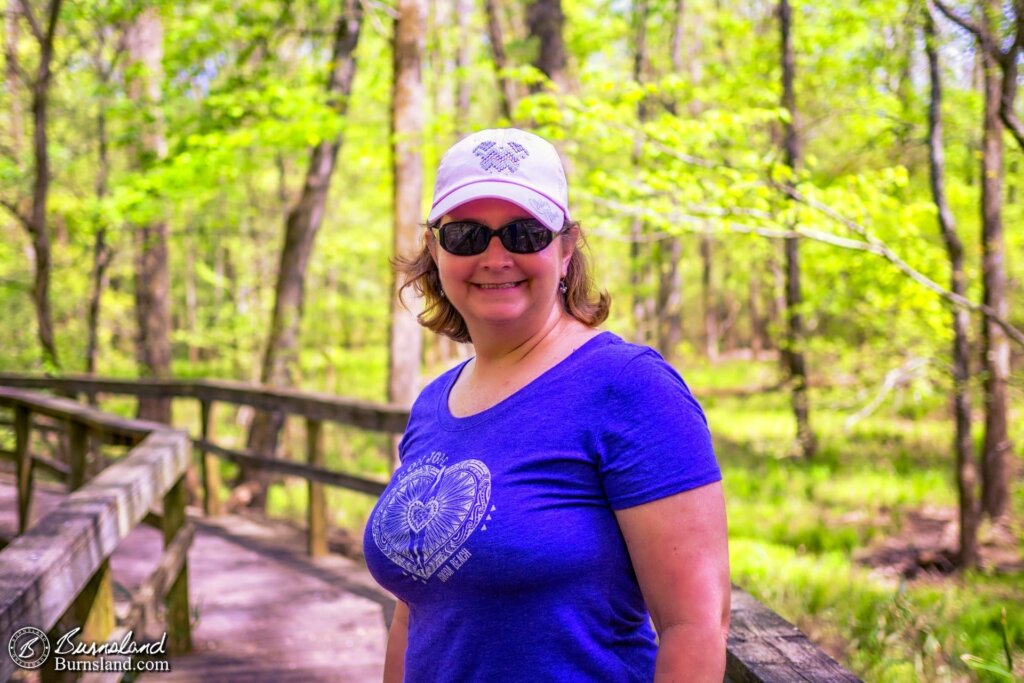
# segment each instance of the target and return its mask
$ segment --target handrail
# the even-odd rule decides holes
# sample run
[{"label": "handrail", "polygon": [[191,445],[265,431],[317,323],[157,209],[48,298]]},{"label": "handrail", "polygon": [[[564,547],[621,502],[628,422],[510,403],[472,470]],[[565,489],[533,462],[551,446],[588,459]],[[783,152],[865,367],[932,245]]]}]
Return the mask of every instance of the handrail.
[{"label": "handrail", "polygon": [[400,434],[404,431],[409,415],[408,409],[397,405],[336,397],[331,395],[225,381],[169,379],[148,379],[126,380],[74,375],[52,378],[37,377],[12,373],[0,373],[0,386],[34,389],[47,389],[61,392],[122,394],[143,397],[165,397],[192,398],[211,402],[218,401],[250,406],[264,411],[281,411],[310,419],[331,421],[373,431]]},{"label": "handrail", "polygon": [[[17,629],[31,625],[49,632],[65,617],[84,627],[84,637],[102,643],[115,629],[109,558],[123,538],[148,516],[151,507],[162,506],[160,522],[164,532],[165,552],[156,577],[146,582],[143,593],[134,596],[130,623],[122,624],[121,631],[136,627],[156,598],[166,597],[169,645],[172,652],[186,652],[191,646],[188,603],[186,554],[193,531],[184,518],[184,476],[192,447],[187,434],[164,425],[112,416],[68,400],[0,386],[0,405],[14,409],[17,447],[20,534],[0,552],[0,643],[6,646]],[[71,493],[57,508],[29,527],[33,464],[29,444],[32,412],[53,416],[67,422],[71,456]],[[84,464],[90,434],[105,443],[132,445],[130,452],[86,483]],[[0,680],[5,680],[15,671],[11,657],[0,657]]]},{"label": "handrail", "polygon": [[[247,451],[235,451],[215,445],[210,441],[212,401],[225,401],[270,410],[281,410],[306,417],[310,463],[322,464],[322,453],[319,449],[320,419],[386,432],[402,433],[409,412],[401,407],[225,382],[169,380],[115,380],[86,377],[60,378],[42,378],[0,373],[0,384],[83,393],[114,393],[138,396],[168,396],[197,398],[202,406],[202,436],[193,442],[204,455],[204,481],[207,492],[207,513],[211,513],[211,477],[213,469],[205,460],[216,456],[247,464],[256,464],[306,478],[310,485],[309,550],[314,555],[327,551],[324,530],[325,506],[321,495],[317,505],[313,493],[324,483],[379,496],[384,484],[300,463],[275,461]],[[797,628],[737,587],[733,587],[730,633],[728,637],[726,683],[779,683],[802,682],[854,683],[860,680],[813,644]]]}]

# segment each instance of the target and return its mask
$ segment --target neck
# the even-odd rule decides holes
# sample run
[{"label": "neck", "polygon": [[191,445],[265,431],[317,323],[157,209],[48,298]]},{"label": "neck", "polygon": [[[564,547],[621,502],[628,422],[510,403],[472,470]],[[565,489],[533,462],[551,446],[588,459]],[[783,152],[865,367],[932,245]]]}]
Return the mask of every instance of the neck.
[{"label": "neck", "polygon": [[474,362],[476,373],[497,370],[522,362],[529,358],[540,354],[568,331],[576,321],[562,311],[560,307],[554,307],[551,314],[537,330],[527,334],[517,334],[507,329],[498,328],[481,332],[471,330],[476,358]]}]

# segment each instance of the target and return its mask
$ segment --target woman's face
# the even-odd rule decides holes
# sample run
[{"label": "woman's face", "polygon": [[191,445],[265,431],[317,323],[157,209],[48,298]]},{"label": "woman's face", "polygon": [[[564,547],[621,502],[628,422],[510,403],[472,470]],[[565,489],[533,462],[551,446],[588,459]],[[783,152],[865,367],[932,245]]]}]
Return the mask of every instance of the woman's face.
[{"label": "woman's face", "polygon": [[[472,336],[476,338],[486,325],[511,326],[528,334],[540,329],[552,314],[560,314],[561,306],[558,282],[565,274],[575,241],[558,235],[545,249],[533,254],[517,254],[508,252],[498,238],[493,236],[483,254],[469,256],[459,256],[448,253],[432,238],[428,239],[429,248],[438,267],[441,284],[448,299],[465,320]],[[531,216],[517,205],[498,199],[479,199],[458,207],[442,219],[441,225],[458,220],[476,221],[496,230],[514,220]]]}]

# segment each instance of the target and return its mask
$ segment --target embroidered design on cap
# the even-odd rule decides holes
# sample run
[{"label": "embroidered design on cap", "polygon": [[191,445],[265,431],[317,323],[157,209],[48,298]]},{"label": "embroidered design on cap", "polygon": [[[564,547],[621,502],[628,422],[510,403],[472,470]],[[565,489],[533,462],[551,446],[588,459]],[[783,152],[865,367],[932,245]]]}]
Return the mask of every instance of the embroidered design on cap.
[{"label": "embroidered design on cap", "polygon": [[481,143],[474,148],[473,153],[481,159],[480,165],[483,170],[490,173],[494,172],[512,174],[517,172],[520,161],[529,156],[529,151],[523,146],[515,142],[510,142],[506,144],[499,144],[489,140]]},{"label": "embroidered design on cap", "polygon": [[536,197],[529,197],[527,201],[534,213],[545,220],[548,224],[558,224],[565,218],[562,214],[554,208],[552,204],[548,201],[544,201]]}]

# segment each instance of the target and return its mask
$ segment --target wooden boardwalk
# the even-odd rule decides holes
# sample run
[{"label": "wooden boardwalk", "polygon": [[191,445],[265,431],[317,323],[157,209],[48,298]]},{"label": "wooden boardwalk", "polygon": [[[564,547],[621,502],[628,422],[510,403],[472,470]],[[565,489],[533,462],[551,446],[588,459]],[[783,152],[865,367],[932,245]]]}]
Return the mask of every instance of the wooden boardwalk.
[{"label": "wooden boardwalk", "polygon": [[[393,610],[393,600],[377,586],[362,565],[335,554],[313,560],[306,555],[304,535],[286,524],[257,522],[231,514],[211,520],[190,514],[196,533],[189,556],[190,603],[193,607],[194,653],[170,660],[172,672],[142,676],[139,680],[161,683],[181,682],[342,681],[361,683],[381,680],[387,629]],[[116,584],[134,590],[152,570],[161,553],[161,534],[142,524],[124,540],[110,560]],[[0,537],[11,538],[16,527],[15,494],[10,477],[0,475]],[[37,483],[35,518],[53,508],[63,494]],[[21,674],[13,680],[31,681],[36,677]]]}]

